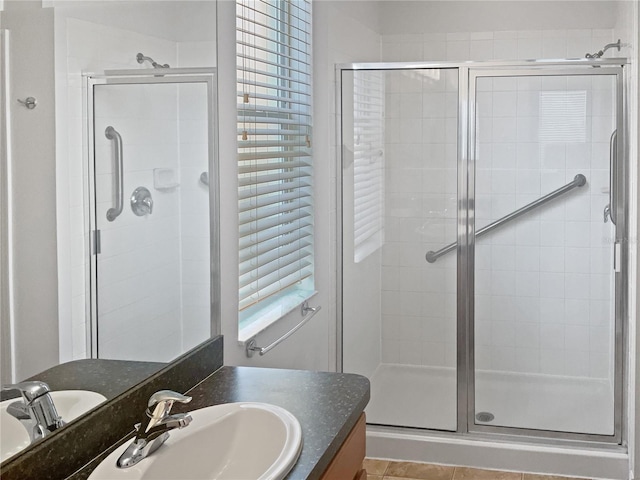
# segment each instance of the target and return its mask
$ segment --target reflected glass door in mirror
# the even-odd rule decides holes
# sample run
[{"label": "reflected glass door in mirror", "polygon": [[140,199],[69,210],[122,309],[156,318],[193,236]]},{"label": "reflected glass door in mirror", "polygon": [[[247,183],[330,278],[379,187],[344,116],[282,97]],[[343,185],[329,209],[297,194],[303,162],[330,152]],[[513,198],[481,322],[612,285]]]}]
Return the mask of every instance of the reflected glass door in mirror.
[{"label": "reflected glass door in mirror", "polygon": [[[48,384],[54,395],[61,390],[84,390],[97,393],[110,400],[161,369],[167,363],[217,332],[215,306],[219,279],[213,278],[211,265],[217,265],[217,240],[211,222],[217,216],[216,185],[200,182],[203,172],[208,179],[216,164],[215,130],[216,0],[151,2],[138,0],[118,2],[98,1],[46,2],[0,1],[0,67],[2,88],[1,161],[9,167],[0,174],[0,194],[8,206],[0,219],[3,226],[0,241],[2,305],[2,385],[34,379]],[[160,62],[162,77],[150,62],[136,60],[140,52]],[[206,72],[212,81],[193,78],[194,67]],[[35,109],[15,101],[33,96]],[[130,70],[129,81],[122,81],[127,75],[112,75],[114,70]],[[16,390],[2,393],[1,400],[18,397]],[[121,211],[109,222],[106,212],[115,207]],[[104,135],[109,126],[116,134]]]}]

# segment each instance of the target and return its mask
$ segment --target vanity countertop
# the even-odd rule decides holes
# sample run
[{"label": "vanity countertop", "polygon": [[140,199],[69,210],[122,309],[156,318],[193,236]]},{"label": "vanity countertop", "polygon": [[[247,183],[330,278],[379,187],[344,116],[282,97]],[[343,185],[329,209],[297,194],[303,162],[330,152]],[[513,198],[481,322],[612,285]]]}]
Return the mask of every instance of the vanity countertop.
[{"label": "vanity countertop", "polygon": [[[193,410],[223,403],[238,402],[261,402],[273,404],[288,409],[298,420],[302,426],[303,448],[297,463],[289,474],[286,480],[319,479],[322,475],[356,423],[370,398],[370,385],[368,379],[360,375],[336,373],[245,367],[222,367],[187,393],[194,398],[188,405],[174,405],[174,412]],[[75,480],[85,479],[104,456],[88,465],[70,479]]]},{"label": "vanity countertop", "polygon": [[[166,363],[100,359],[84,359],[67,362],[53,367],[25,380],[30,381],[38,380],[47,383],[52,390],[87,390],[99,393],[109,400],[122,393],[165,367]],[[19,397],[19,393],[15,390],[0,392],[0,400],[4,400]]]}]

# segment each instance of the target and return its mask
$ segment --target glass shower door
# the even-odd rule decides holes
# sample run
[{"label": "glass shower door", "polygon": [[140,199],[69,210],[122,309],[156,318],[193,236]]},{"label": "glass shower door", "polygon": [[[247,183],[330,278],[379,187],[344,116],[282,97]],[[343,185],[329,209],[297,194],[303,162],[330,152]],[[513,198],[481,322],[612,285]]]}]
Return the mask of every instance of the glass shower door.
[{"label": "glass shower door", "polygon": [[458,100],[458,68],[367,70],[343,71],[342,86],[342,230],[342,317],[343,371],[365,375],[371,379],[371,400],[367,408],[368,423],[446,430],[457,430],[456,377],[456,305],[457,291],[456,258],[454,254],[436,263],[425,262],[425,253],[457,236]]},{"label": "glass shower door", "polygon": [[210,205],[208,179],[211,150],[211,82],[194,78],[189,81],[158,77],[150,79],[113,79],[93,85],[93,163],[92,168],[95,196],[93,217],[92,340],[93,356],[100,358],[167,362],[211,336]]},{"label": "glass shower door", "polygon": [[561,432],[613,436],[620,419],[619,401],[622,355],[620,315],[615,296],[621,277],[619,270],[624,220],[621,174],[622,162],[616,159],[620,143],[621,68],[601,68],[589,70],[471,72],[470,87],[475,174],[474,323],[474,387],[470,400],[469,429],[479,431],[500,427]]}]

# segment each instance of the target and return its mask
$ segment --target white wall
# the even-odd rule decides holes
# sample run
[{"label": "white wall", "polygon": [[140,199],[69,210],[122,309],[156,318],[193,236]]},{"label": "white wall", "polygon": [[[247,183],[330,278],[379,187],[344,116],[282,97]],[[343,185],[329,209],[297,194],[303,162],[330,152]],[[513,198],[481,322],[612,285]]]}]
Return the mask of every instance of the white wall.
[{"label": "white wall", "polygon": [[610,28],[615,24],[616,6],[614,2],[606,1],[480,1],[419,1],[389,0],[380,2],[381,31],[384,35],[393,34],[454,33],[489,31],[503,31],[575,29]]},{"label": "white wall", "polygon": [[[54,44],[53,13],[50,9],[42,9],[39,1],[5,2],[1,27],[11,31],[11,90],[8,97],[12,103],[10,120],[12,131],[11,183],[13,208],[12,241],[14,248],[11,253],[14,269],[14,290],[15,362],[16,380],[21,380],[58,363],[56,217],[55,161],[54,113],[56,104],[53,86],[54,68]],[[31,111],[12,102],[29,96],[36,97],[38,107]]]},{"label": "white wall", "polygon": [[[11,281],[9,255],[10,244],[9,221],[10,216],[9,193],[9,185],[8,180],[10,171],[9,166],[10,151],[8,130],[9,126],[8,117],[8,104],[9,82],[8,72],[9,52],[9,32],[0,28],[0,180],[0,314],[0,384],[13,383],[13,360],[12,349],[13,339],[11,323]],[[0,4],[0,24],[2,24],[1,10],[4,5]]]},{"label": "white wall", "polygon": [[[342,2],[314,1],[314,75],[314,181],[315,283],[318,294],[309,301],[311,306],[321,305],[322,309],[311,321],[284,343],[263,357],[246,358],[243,346],[237,345],[237,280],[222,283],[222,332],[225,336],[225,364],[235,364],[327,370],[335,368],[336,343],[335,306],[335,227],[336,223],[335,120],[335,83],[334,63],[363,59],[375,61],[379,60],[379,41],[376,33],[361,21],[377,23],[378,19],[376,5],[372,2]],[[220,129],[220,176],[225,179],[221,186],[221,224],[222,278],[237,279],[237,169],[232,159],[236,158],[235,125],[221,120]],[[219,110],[221,119],[235,118],[235,48],[218,48],[218,58],[220,69]],[[235,5],[228,1],[218,3],[218,22],[219,46],[229,46],[235,43]],[[296,310],[256,338],[262,347],[276,339],[301,320],[300,314]]]}]

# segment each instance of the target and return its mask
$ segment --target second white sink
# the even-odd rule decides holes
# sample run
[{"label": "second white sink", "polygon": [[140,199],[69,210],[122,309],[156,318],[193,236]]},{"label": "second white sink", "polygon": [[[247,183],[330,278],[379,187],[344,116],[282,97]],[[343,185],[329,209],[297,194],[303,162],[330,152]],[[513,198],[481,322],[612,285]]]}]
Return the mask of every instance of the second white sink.
[{"label": "second white sink", "polygon": [[[106,397],[96,392],[81,390],[63,390],[49,392],[58,413],[62,418],[66,424],[92,409],[106,400]],[[25,427],[14,417],[7,412],[7,408],[10,404],[20,400],[20,398],[16,398],[6,401],[0,402],[0,462],[12,456],[30,445],[30,440],[29,435]]]},{"label": "second white sink", "polygon": [[300,423],[290,412],[274,405],[258,403],[230,403],[205,408],[190,412],[193,420],[187,428],[172,431],[168,440],[155,452],[135,466],[124,469],[116,467],[116,461],[126,448],[129,442],[117,449],[99,465],[89,478],[93,480],[193,479],[212,480],[279,480],[284,478],[295,464],[303,447]]}]

